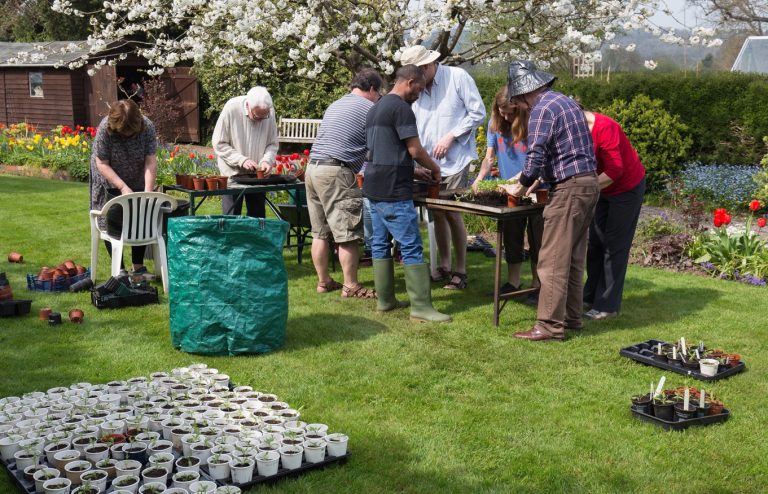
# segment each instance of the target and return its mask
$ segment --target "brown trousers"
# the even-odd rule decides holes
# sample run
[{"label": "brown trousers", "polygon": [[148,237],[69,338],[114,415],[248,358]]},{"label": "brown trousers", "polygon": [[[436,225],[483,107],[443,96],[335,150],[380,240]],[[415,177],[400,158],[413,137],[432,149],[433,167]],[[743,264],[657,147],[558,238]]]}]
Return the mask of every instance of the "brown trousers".
[{"label": "brown trousers", "polygon": [[582,325],[581,318],[583,307],[583,277],[587,246],[587,234],[599,195],[598,181],[596,175],[574,177],[555,185],[550,193],[549,202],[543,211],[544,225],[542,244],[539,254],[538,273],[541,285],[539,296],[536,327],[548,334],[563,335],[566,328],[580,329]]}]

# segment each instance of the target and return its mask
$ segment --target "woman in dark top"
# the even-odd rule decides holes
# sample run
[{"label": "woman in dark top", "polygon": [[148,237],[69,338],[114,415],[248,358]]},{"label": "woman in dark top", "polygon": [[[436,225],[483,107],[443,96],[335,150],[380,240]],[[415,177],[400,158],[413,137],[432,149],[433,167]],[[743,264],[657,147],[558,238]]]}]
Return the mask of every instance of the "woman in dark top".
[{"label": "woman in dark top", "polygon": [[[112,105],[108,115],[100,123],[93,143],[90,167],[90,206],[92,210],[100,210],[112,196],[145,191],[153,191],[155,184],[157,163],[156,154],[156,136],[154,124],[147,118],[143,116],[137,104],[130,100],[120,100]],[[133,246],[132,251],[133,274],[146,274],[147,270],[143,263],[145,246]],[[114,220],[108,219],[106,226],[109,232],[118,236],[122,228],[121,212]],[[111,244],[106,242],[108,252],[111,257]]]}]

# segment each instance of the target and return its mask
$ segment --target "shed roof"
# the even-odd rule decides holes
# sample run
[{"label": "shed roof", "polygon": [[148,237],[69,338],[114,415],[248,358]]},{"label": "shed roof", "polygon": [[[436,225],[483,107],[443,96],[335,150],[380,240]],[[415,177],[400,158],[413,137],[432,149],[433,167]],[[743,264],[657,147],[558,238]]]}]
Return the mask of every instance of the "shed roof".
[{"label": "shed roof", "polygon": [[746,39],[732,68],[731,71],[747,72],[756,73],[768,74],[768,36],[751,36]]},{"label": "shed roof", "polygon": [[59,67],[66,68],[67,64],[89,53],[89,47],[86,41],[54,41],[50,42],[16,43],[12,42],[0,42],[0,67]]}]

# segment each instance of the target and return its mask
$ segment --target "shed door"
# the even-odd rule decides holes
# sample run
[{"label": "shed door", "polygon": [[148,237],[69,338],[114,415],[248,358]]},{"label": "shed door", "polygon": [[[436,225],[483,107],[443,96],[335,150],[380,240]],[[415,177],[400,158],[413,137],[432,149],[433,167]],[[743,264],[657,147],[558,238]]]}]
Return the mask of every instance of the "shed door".
[{"label": "shed door", "polygon": [[200,138],[199,89],[198,82],[195,76],[191,73],[191,69],[187,67],[175,67],[166,69],[170,82],[171,97],[178,97],[182,108],[182,115],[179,121],[179,126],[177,130],[180,141],[198,143]]},{"label": "shed door", "polygon": [[[105,65],[92,76],[85,75],[86,79],[86,96],[88,108],[88,125],[97,127],[103,117],[107,115],[109,110],[109,105],[118,100],[117,87],[116,68],[113,66]],[[94,65],[88,65],[87,68],[91,69]]]}]

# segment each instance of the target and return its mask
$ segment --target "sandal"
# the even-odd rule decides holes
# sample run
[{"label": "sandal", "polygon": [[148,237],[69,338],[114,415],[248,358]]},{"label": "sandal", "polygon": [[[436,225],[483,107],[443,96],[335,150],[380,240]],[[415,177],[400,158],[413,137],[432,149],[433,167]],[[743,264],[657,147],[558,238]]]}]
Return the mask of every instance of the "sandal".
[{"label": "sandal", "polygon": [[349,287],[343,284],[341,298],[351,298],[372,299],[376,299],[376,294],[375,290],[367,288],[359,284],[355,287]]},{"label": "sandal", "polygon": [[324,282],[318,282],[316,289],[317,293],[327,293],[341,289],[343,286],[342,284],[332,279],[328,280],[330,281]]},{"label": "sandal", "polygon": [[[459,290],[467,288],[468,285],[466,273],[453,272],[450,280],[447,284],[443,286],[444,289],[455,290]],[[460,281],[454,281],[454,278],[458,278]]]},{"label": "sandal", "polygon": [[430,274],[430,277],[433,282],[438,282],[448,280],[450,280],[451,276],[451,272],[449,270],[442,267],[438,267],[437,270],[439,274],[437,276]]}]

